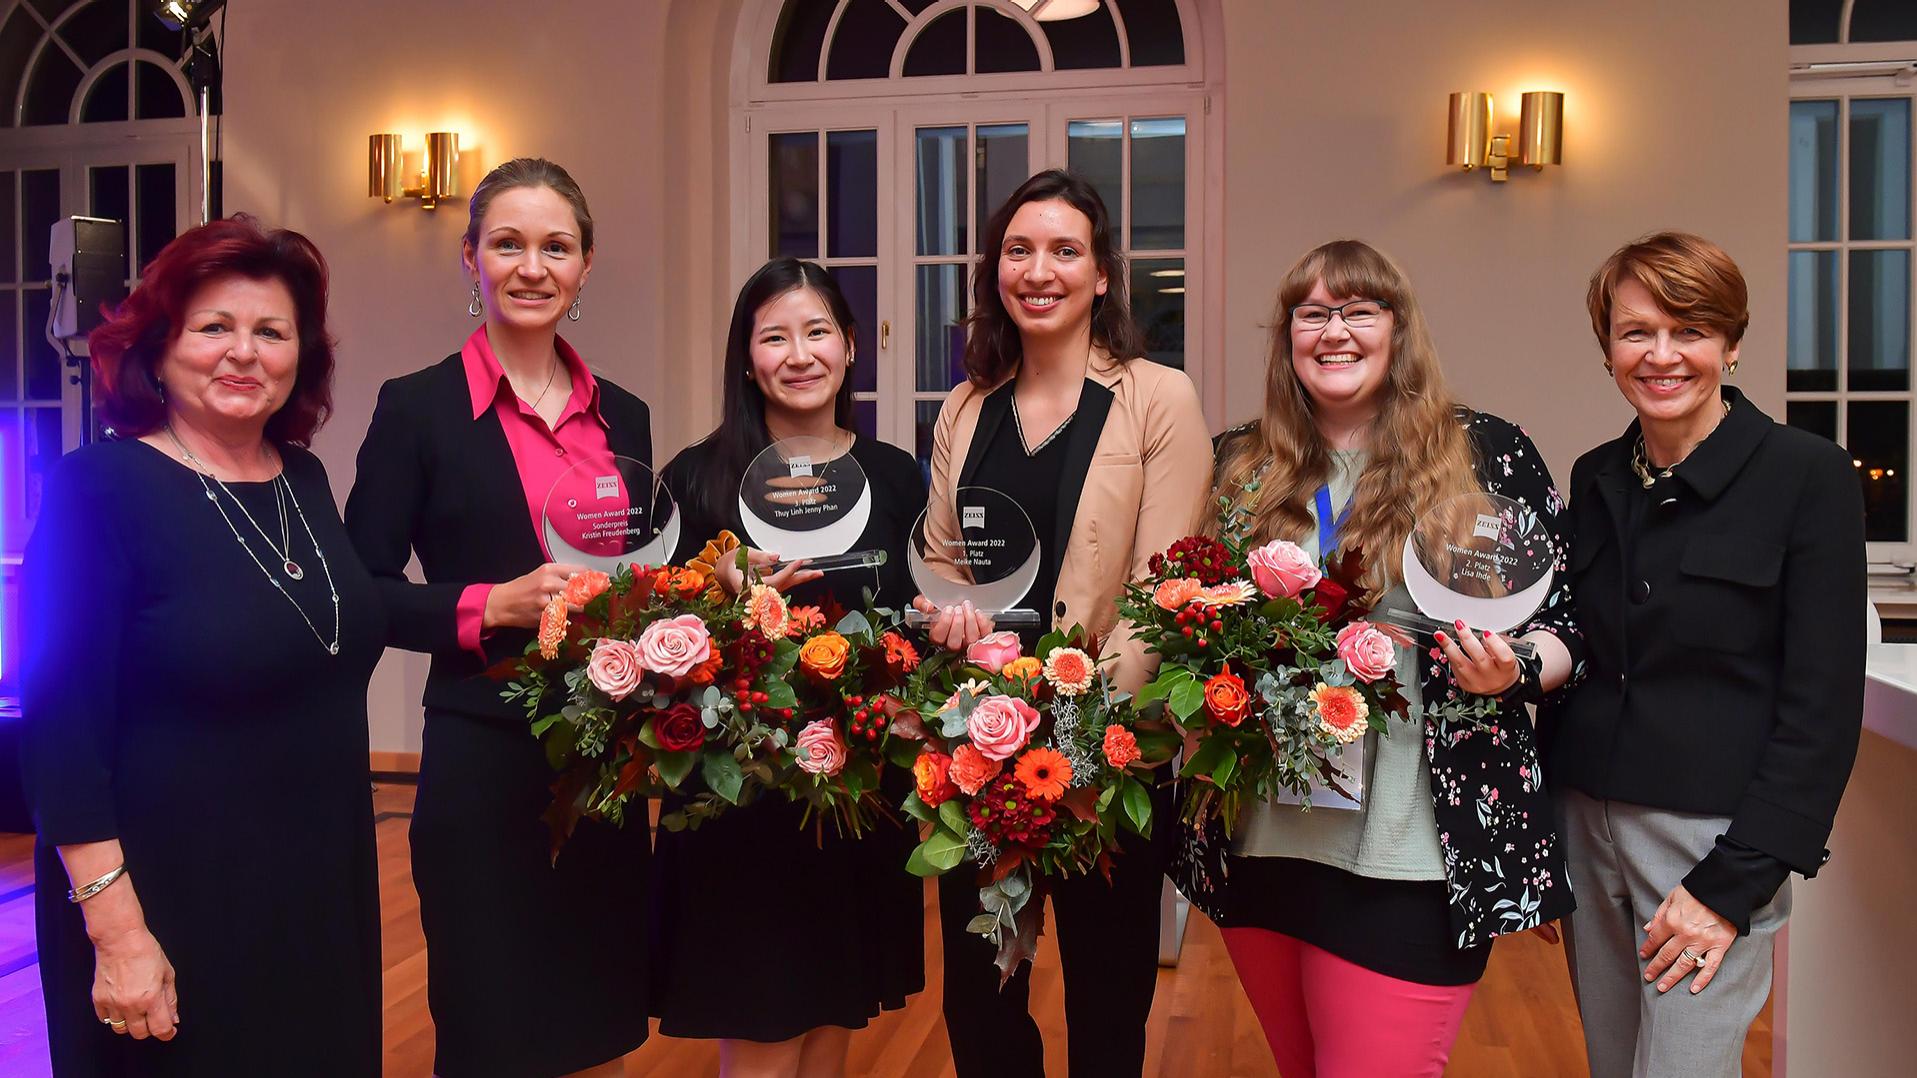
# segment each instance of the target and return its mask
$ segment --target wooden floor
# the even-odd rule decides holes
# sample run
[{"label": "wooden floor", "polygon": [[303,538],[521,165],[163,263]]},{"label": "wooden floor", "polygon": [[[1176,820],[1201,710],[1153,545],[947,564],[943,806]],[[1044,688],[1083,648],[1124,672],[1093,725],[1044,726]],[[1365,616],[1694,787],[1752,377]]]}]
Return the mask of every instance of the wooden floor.
[{"label": "wooden floor", "polygon": [[[1486,977],[1472,1000],[1447,1074],[1467,1078],[1573,1078],[1585,1075],[1582,1038],[1561,949],[1526,934],[1497,943]],[[1213,925],[1194,912],[1178,968],[1161,970],[1148,1029],[1146,1074],[1168,1078],[1277,1078],[1277,1071]],[[387,1078],[430,1078],[433,1028],[427,1008],[425,952],[410,874],[406,831],[415,788],[405,783],[382,783],[376,794],[383,920],[386,1069]],[[0,836],[0,1078],[37,1078],[48,1073],[37,966],[33,964],[31,840],[25,836]],[[928,988],[901,1011],[889,1012],[852,1038],[850,1072],[877,1078],[949,1078],[952,1074],[939,1000],[936,912],[927,889]],[[717,1073],[715,1045],[656,1036],[626,1060],[626,1075],[653,1078],[700,1078]],[[1047,1042],[1046,1073],[1064,1076],[1063,994],[1054,945],[1045,937],[1032,981],[1031,1002]],[[1744,1071],[1749,1078],[1770,1078],[1770,1018],[1768,1005],[1745,1044]]]}]

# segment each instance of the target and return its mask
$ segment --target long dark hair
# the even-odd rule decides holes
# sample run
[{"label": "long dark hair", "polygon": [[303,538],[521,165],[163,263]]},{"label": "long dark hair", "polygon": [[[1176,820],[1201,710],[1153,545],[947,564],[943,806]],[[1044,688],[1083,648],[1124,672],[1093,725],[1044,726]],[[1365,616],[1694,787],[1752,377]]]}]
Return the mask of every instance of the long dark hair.
[{"label": "long dark hair", "polygon": [[1107,280],[1107,292],[1093,301],[1091,339],[1121,362],[1145,355],[1146,343],[1129,310],[1127,261],[1117,249],[1109,213],[1094,187],[1081,176],[1063,169],[1050,169],[1030,177],[990,217],[981,240],[979,259],[973,275],[973,310],[966,320],[968,333],[963,362],[970,381],[982,387],[994,386],[1017,368],[1023,356],[1020,332],[1000,299],[998,265],[1004,238],[1015,213],[1028,202],[1062,200],[1084,214],[1091,223],[1092,254]]},{"label": "long dark hair", "polygon": [[[745,468],[772,442],[765,420],[765,397],[752,376],[751,348],[757,311],[770,301],[803,287],[821,296],[847,344],[849,357],[856,338],[856,319],[837,281],[819,264],[782,256],[766,263],[745,282],[735,302],[730,323],[723,371],[724,391],[721,422],[705,441],[710,445],[710,470],[699,475],[692,491],[685,492],[699,511],[722,520],[729,517]],[[847,370],[834,401],[834,422],[849,430],[853,424],[852,378]]]}]

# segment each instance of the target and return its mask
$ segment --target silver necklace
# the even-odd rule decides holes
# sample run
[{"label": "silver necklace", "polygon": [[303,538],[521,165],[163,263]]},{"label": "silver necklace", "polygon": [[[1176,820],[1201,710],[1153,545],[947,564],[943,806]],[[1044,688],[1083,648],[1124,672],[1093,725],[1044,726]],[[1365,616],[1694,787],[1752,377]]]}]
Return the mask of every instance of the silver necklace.
[{"label": "silver necklace", "polygon": [[[269,535],[250,514],[246,507],[200,458],[184,445],[169,423],[165,429],[185,461],[192,466],[208,500],[212,501],[232,534],[272,586],[288,600],[322,646],[332,655],[338,655],[341,632],[341,621],[339,597],[329,564],[282,468],[273,482],[282,522],[282,547],[275,549]],[[333,612],[332,640],[328,641],[320,632],[299,602],[260,558],[235,524],[214,490],[214,484],[226,494],[258,532],[263,542],[281,561],[283,571],[293,580],[303,579],[303,570],[290,556],[290,534],[283,498],[290,500],[320,562],[328,586]]]},{"label": "silver necklace", "polygon": [[530,407],[537,413],[540,404],[550,389],[556,377],[556,373],[560,364],[559,357],[555,355],[550,369],[548,378],[537,397],[530,403]]},{"label": "silver necklace", "polygon": [[1028,458],[1036,455],[1047,447],[1070,425],[1076,414],[1075,412],[1067,415],[1037,447],[1025,448],[1028,444],[1024,433],[1015,394],[1011,406],[1020,445]]}]

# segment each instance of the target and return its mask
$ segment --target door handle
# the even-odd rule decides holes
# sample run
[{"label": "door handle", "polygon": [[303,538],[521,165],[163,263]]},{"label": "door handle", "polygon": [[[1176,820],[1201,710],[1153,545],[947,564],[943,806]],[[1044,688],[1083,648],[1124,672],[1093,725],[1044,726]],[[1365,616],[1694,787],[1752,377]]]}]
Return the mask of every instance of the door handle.
[{"label": "door handle", "polygon": [[889,349],[889,343],[890,325],[889,320],[882,320],[880,328],[880,337],[879,346],[881,350],[885,350]]}]

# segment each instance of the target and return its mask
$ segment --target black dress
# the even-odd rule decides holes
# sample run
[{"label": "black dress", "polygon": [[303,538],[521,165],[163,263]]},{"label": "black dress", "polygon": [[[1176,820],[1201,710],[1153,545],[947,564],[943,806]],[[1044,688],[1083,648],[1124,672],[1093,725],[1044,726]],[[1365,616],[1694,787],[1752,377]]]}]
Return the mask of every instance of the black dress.
[{"label": "black dress", "polygon": [[[666,1036],[780,1042],[821,1026],[862,1028],[883,1009],[896,1009],[924,986],[923,882],[903,869],[917,838],[916,828],[882,820],[862,838],[840,838],[831,825],[802,827],[803,807],[775,796],[726,812],[692,832],[658,832],[655,853],[653,1010]],[[810,606],[835,598],[849,610],[861,606],[863,589],[876,588],[879,605],[900,608],[915,594],[906,568],[905,543],[926,499],[921,472],[914,458],[889,444],[860,437],[851,450],[872,487],[873,515],[856,548],[888,550],[888,563],[880,570],[845,569],[793,590],[793,602]],[[680,453],[662,473],[684,517],[679,562],[723,529],[745,540],[735,507],[721,515],[701,510],[692,493],[710,480],[712,450],[704,441]],[[896,807],[912,786],[908,771],[886,769],[885,801]]]},{"label": "black dress", "polygon": [[[61,1076],[378,1075],[381,1061],[381,981],[377,876],[368,762],[366,688],[385,638],[382,605],[341,524],[323,466],[304,449],[281,449],[299,513],[289,513],[290,552],[304,579],[279,578],[326,640],[332,639],[333,607],[323,569],[299,517],[310,525],[339,594],[339,654],[332,655],[234,537],[194,472],[145,443],[126,441],[87,446],[62,461],[52,477],[24,565],[25,647],[26,778],[36,817],[36,921],[53,1071]],[[95,956],[55,847],[118,837],[149,928],[176,969],[181,1025],[172,1042],[134,1041],[101,1024],[90,1001]],[[280,542],[273,483],[246,483],[227,487]],[[277,560],[224,492],[219,501],[269,569]]]}]

